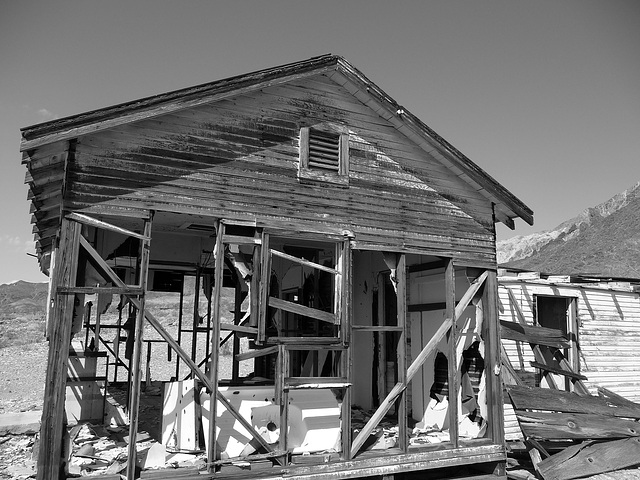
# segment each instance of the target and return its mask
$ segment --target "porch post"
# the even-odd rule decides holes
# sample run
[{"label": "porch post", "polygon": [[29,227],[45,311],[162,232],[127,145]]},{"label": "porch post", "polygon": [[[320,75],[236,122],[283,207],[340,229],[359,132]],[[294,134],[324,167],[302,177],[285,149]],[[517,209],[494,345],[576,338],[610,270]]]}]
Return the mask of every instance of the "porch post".
[{"label": "porch post", "polygon": [[60,227],[55,266],[53,271],[52,296],[54,303],[52,308],[49,329],[49,345],[42,419],[40,431],[40,448],[38,456],[37,480],[48,480],[63,478],[64,474],[61,470],[62,442],[65,425],[65,400],[67,369],[75,295],[57,293],[59,287],[73,287],[76,283],[81,224],[63,218]]},{"label": "porch post", "polygon": [[142,375],[141,364],[141,353],[143,346],[143,338],[145,315],[145,300],[147,285],[148,268],[150,255],[150,245],[152,219],[145,220],[144,235],[145,239],[141,243],[139,286],[142,292],[139,301],[135,327],[134,345],[134,349],[132,361],[132,378],[131,395],[129,413],[130,418],[128,456],[127,467],[127,480],[134,480],[137,460],[136,439],[138,431],[138,415]]}]

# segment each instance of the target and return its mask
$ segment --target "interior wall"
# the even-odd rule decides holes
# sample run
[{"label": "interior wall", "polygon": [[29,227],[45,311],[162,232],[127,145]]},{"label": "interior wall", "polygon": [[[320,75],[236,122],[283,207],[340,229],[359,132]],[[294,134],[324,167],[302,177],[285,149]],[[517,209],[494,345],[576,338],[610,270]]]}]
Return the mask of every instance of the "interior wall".
[{"label": "interior wall", "polygon": [[[373,325],[373,320],[374,302],[374,293],[378,283],[378,274],[389,270],[384,260],[381,252],[353,250],[353,272],[352,276],[353,294],[353,325],[360,325],[369,326]],[[373,389],[374,341],[373,333],[354,330],[352,335],[353,349],[353,386],[352,403],[367,409],[373,408],[372,387]]]}]

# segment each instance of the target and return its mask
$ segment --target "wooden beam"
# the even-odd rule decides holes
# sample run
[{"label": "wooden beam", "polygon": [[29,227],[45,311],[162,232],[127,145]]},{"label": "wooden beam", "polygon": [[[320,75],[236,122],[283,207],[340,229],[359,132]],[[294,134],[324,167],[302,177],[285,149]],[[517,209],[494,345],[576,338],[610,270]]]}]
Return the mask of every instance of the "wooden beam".
[{"label": "wooden beam", "polygon": [[404,327],[396,326],[375,326],[357,325],[353,325],[352,328],[354,331],[373,332],[402,332]]},{"label": "wooden beam", "polygon": [[335,323],[335,316],[333,313],[327,312],[292,302],[287,301],[274,297],[269,297],[268,302],[268,306],[284,310],[288,312],[295,313],[303,316],[310,317],[325,322],[333,324]]},{"label": "wooden beam", "polygon": [[532,361],[529,362],[531,366],[548,372],[567,377],[572,379],[583,380],[588,380],[588,377],[574,372],[566,370],[542,363]]},{"label": "wooden beam", "polygon": [[266,335],[269,295],[271,271],[270,238],[268,233],[263,231],[262,234],[259,261],[257,265],[254,260],[254,273],[258,266],[259,278],[258,287],[259,289],[257,307],[258,315],[258,333],[256,341],[260,344],[265,342]]},{"label": "wooden beam", "polygon": [[102,229],[113,231],[123,235],[137,238],[141,240],[150,240],[150,237],[146,237],[144,234],[140,234],[111,224],[94,218],[87,215],[74,212],[65,214],[67,218],[78,222],[87,225]]},{"label": "wooden beam", "polygon": [[[336,294],[340,296],[339,302],[340,306],[338,310],[339,314],[341,340],[346,349],[340,356],[341,375],[345,377],[348,384],[353,384],[353,348],[351,340],[353,319],[352,302],[352,258],[351,241],[346,237],[338,248],[339,268],[342,274],[336,279],[340,280],[340,286],[336,288]],[[341,460],[348,460],[352,457],[350,447],[352,439],[351,416],[351,409],[352,387],[344,388],[341,409]]]},{"label": "wooden beam", "polygon": [[[396,277],[397,281],[396,290],[396,309],[397,323],[401,330],[397,346],[398,383],[408,384],[406,371],[407,367],[407,310],[406,306],[407,298],[407,279],[406,254],[399,254],[396,269]],[[398,404],[398,411],[399,445],[403,453],[407,453],[409,446],[408,430],[407,426],[408,404],[407,393],[405,388],[400,394],[400,398]]]},{"label": "wooden beam", "polygon": [[616,418],[606,415],[570,413],[544,412],[532,412],[517,410],[516,414],[521,428],[526,437],[530,437],[537,440],[556,440],[567,439],[574,440],[603,439],[607,440],[630,437],[640,437],[639,423],[634,420]]},{"label": "wooden beam", "polygon": [[458,334],[457,317],[455,313],[456,296],[455,289],[455,269],[453,260],[449,259],[446,265],[444,274],[445,280],[445,297],[446,309],[445,313],[446,317],[454,319],[449,335],[448,344],[448,395],[449,433],[450,441],[456,449],[459,445],[459,408],[460,374],[459,376],[457,353]]},{"label": "wooden beam", "polygon": [[[504,407],[503,388],[500,375],[501,355],[502,346],[500,340],[498,325],[499,316],[498,305],[498,287],[496,271],[486,271],[487,275],[482,301],[483,311],[483,327],[485,347],[485,376],[489,416],[489,430],[493,441],[497,444],[504,444]],[[504,475],[505,464],[500,467]]]},{"label": "wooden beam", "polygon": [[140,287],[134,286],[129,286],[124,288],[116,287],[59,287],[57,293],[66,295],[81,294],[89,294],[87,295],[96,294],[125,295],[141,296],[144,293]]},{"label": "wooden beam", "polygon": [[279,251],[275,249],[271,249],[271,254],[291,261],[303,265],[308,266],[312,268],[327,272],[336,275],[338,275],[340,272],[333,268],[327,267],[307,260],[303,258],[296,257]]},{"label": "wooden beam", "polygon": [[617,404],[614,399],[610,398],[605,399],[598,396],[583,396],[576,393],[542,388],[507,386],[507,390],[515,409],[524,410],[543,410],[570,413],[578,413],[597,414],[640,419],[640,404],[631,405],[623,402]]},{"label": "wooden beam", "polygon": [[[40,448],[38,453],[37,480],[59,479],[60,475],[63,433],[65,420],[65,408],[67,365],[71,336],[71,328],[75,297],[67,295],[55,295],[55,303],[52,309],[45,388],[40,436]],[[57,286],[74,286],[76,282],[79,250],[79,241],[81,237],[81,225],[63,218],[61,223],[55,264],[53,287],[54,292]]]},{"label": "wooden beam", "polygon": [[277,353],[278,349],[278,345],[268,347],[248,352],[236,355],[236,361],[242,361],[250,359]]},{"label": "wooden beam", "polygon": [[[222,222],[218,221],[216,225],[216,241],[214,249],[215,262],[214,279],[214,287],[212,297],[213,310],[212,315],[211,349],[210,358],[209,378],[212,390],[212,392],[218,392],[218,383],[220,332],[221,310],[220,306],[223,283],[224,257],[224,240],[225,226]],[[210,409],[209,430],[208,434],[209,438],[209,449],[207,453],[208,470],[211,474],[214,470],[213,463],[216,458],[217,409],[217,402],[212,394],[210,402]]]},{"label": "wooden beam", "polygon": [[135,480],[136,476],[137,456],[137,451],[135,439],[138,432],[138,421],[140,394],[142,380],[141,357],[141,353],[143,345],[145,297],[144,292],[146,293],[150,253],[150,245],[152,220],[150,219],[145,222],[144,231],[144,238],[141,245],[139,273],[139,287],[143,293],[139,300],[134,336],[134,348],[131,366],[132,374],[132,380],[129,410],[130,421],[129,430],[129,436],[130,440],[128,448],[127,469],[127,480]]},{"label": "wooden beam", "polygon": [[571,480],[575,478],[586,477],[630,467],[637,465],[640,457],[640,443],[637,437],[601,443],[591,442],[584,442],[578,445],[571,446],[560,452],[544,460],[538,464],[538,471],[544,480]]},{"label": "wooden beam", "polygon": [[526,342],[531,344],[547,346],[560,349],[570,348],[570,344],[560,330],[537,326],[518,324],[515,322],[500,320],[501,338],[515,341]]},{"label": "wooden beam", "polygon": [[220,323],[220,330],[237,332],[246,333],[252,335],[257,335],[258,329],[251,327],[245,327],[245,326],[226,323]]}]

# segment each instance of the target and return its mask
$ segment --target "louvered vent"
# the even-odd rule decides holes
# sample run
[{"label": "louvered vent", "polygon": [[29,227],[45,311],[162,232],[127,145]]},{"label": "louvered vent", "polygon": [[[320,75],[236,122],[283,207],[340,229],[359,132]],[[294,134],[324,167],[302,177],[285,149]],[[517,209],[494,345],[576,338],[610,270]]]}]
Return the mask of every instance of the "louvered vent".
[{"label": "louvered vent", "polygon": [[309,167],[329,170],[339,172],[340,146],[340,136],[336,134],[332,134],[313,130],[309,130]]}]

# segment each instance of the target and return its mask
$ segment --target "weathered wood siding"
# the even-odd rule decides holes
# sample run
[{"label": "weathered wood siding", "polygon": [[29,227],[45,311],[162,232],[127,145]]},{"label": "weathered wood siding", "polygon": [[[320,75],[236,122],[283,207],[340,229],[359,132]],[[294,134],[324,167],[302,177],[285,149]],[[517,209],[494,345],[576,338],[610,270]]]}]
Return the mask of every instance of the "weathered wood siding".
[{"label": "weathered wood siding", "polygon": [[[632,291],[588,286],[534,283],[530,282],[521,284],[507,283],[502,284],[499,289],[500,309],[500,319],[517,322],[518,318],[508,296],[507,287],[513,291],[528,324],[533,324],[533,295],[551,295],[576,298],[580,373],[589,378],[584,384],[595,394],[598,386],[604,387],[632,401],[640,402],[640,294]],[[534,359],[527,344],[518,351],[515,342],[503,341],[513,366],[517,369],[523,364],[527,371],[535,372],[528,362]]]},{"label": "weathered wood siding", "polygon": [[[411,251],[453,257],[460,263],[485,267],[496,266],[492,204],[423,150],[415,146],[386,121],[326,76],[319,75],[282,86],[274,86],[249,94],[80,137],[69,165],[64,207],[96,214],[118,213],[117,208],[146,209],[221,217],[296,231],[303,230],[341,234],[344,229],[354,232],[356,248]],[[349,130],[350,168],[348,188],[319,182],[298,181],[299,127],[316,125],[336,126]]]}]

